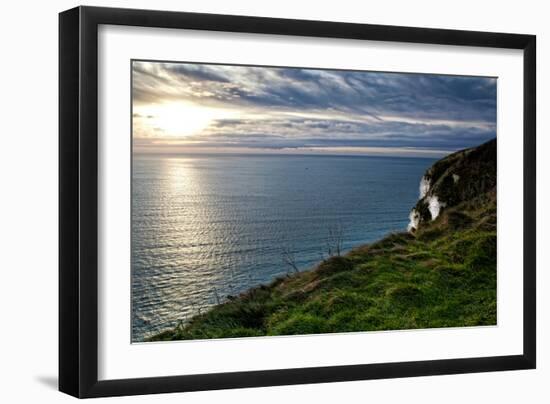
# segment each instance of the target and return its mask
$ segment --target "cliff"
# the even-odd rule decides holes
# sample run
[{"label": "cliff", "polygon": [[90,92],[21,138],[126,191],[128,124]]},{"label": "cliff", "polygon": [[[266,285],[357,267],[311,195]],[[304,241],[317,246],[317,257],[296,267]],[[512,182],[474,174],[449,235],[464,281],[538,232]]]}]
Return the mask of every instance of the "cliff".
[{"label": "cliff", "polygon": [[323,261],[316,269],[278,278],[268,285],[262,285],[230,299],[195,317],[189,322],[151,337],[149,341],[282,335],[488,325],[496,325],[496,141],[492,141],[478,147],[457,152],[435,163],[426,173],[422,181],[420,199],[411,213],[417,218],[413,231],[392,234],[373,244],[358,247],[344,256],[334,256]]},{"label": "cliff", "polygon": [[436,162],[425,174],[420,183],[420,195],[417,203],[410,213],[408,230],[414,232],[423,224],[436,219],[442,210],[452,207],[486,193],[496,190],[496,138],[478,147],[463,150],[452,154]]}]

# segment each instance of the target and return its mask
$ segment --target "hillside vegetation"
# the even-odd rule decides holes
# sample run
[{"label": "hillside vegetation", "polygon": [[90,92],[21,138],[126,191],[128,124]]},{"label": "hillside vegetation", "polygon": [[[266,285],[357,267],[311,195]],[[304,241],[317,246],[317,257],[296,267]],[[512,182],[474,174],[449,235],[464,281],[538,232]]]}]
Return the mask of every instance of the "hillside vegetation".
[{"label": "hillside vegetation", "polygon": [[[151,341],[343,332],[488,325],[496,324],[496,143],[490,142],[477,148],[453,154],[438,162],[427,172],[433,185],[438,183],[436,191],[446,203],[434,221],[424,218],[415,231],[392,234],[375,243],[357,248],[343,256],[336,256],[326,259],[315,269],[275,279],[271,284],[254,288],[193,318],[190,322],[151,337]],[[454,173],[460,180],[448,181]]]}]

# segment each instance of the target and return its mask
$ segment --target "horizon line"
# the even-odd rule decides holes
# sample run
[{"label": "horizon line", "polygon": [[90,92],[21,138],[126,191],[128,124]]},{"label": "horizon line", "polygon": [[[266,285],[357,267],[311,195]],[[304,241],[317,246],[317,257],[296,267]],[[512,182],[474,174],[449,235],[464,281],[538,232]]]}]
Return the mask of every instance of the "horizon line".
[{"label": "horizon line", "polygon": [[445,149],[436,149],[409,147],[356,147],[344,146],[322,147],[315,146],[309,147],[287,148],[263,148],[241,147],[173,147],[177,150],[169,150],[164,146],[133,146],[132,153],[140,155],[239,155],[243,156],[247,155],[310,156],[352,156],[359,157],[363,156],[378,157],[396,157],[419,158],[441,158],[462,149],[458,148],[453,150]]}]

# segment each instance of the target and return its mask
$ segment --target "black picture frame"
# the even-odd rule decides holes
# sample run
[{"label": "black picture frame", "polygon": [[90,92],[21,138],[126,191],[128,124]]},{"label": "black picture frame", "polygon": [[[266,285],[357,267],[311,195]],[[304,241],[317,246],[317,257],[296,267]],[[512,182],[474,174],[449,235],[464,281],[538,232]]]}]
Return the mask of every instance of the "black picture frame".
[{"label": "black picture frame", "polygon": [[[97,397],[313,383],[525,369],[533,369],[536,365],[536,154],[536,36],[526,35],[374,25],[316,21],[110,8],[78,7],[59,14],[59,390],[77,397]],[[518,49],[523,50],[524,70],[523,85],[524,125],[523,130],[524,152],[523,160],[524,196],[523,216],[524,222],[523,249],[523,355],[489,357],[273,370],[98,381],[98,164],[98,28],[100,24],[235,32],[432,44]]]}]

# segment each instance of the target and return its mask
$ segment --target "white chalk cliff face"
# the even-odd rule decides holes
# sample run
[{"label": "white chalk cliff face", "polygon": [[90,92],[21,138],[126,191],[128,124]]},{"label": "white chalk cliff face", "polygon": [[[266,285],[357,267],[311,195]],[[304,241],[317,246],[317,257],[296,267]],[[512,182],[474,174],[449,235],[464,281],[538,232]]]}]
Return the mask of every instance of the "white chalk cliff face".
[{"label": "white chalk cliff face", "polygon": [[410,213],[409,216],[409,223],[407,227],[407,231],[412,232],[414,232],[418,227],[420,219],[420,216],[418,212],[413,208]]},{"label": "white chalk cliff face", "polygon": [[[419,189],[419,199],[420,201],[424,200],[428,208],[432,221],[436,219],[439,215],[442,209],[446,204],[441,202],[436,194],[430,194],[430,180],[425,176],[423,176],[420,182]],[[410,232],[413,232],[417,230],[419,225],[421,216],[419,212],[413,207],[409,215],[409,223],[406,229]]]},{"label": "white chalk cliff face", "polygon": [[[410,221],[407,227],[407,231],[411,232],[415,231],[418,227],[420,219],[420,214],[413,208],[408,216]],[[423,199],[429,191],[430,187],[430,181],[424,175],[420,181],[419,190],[419,199]]]},{"label": "white chalk cliff face", "polygon": [[442,207],[443,207],[443,204],[439,202],[437,195],[431,195],[427,198],[428,206],[432,220],[434,220],[438,217]]},{"label": "white chalk cliff face", "polygon": [[423,199],[427,194],[430,188],[430,181],[424,176],[423,176],[420,183],[419,190],[419,199]]}]

